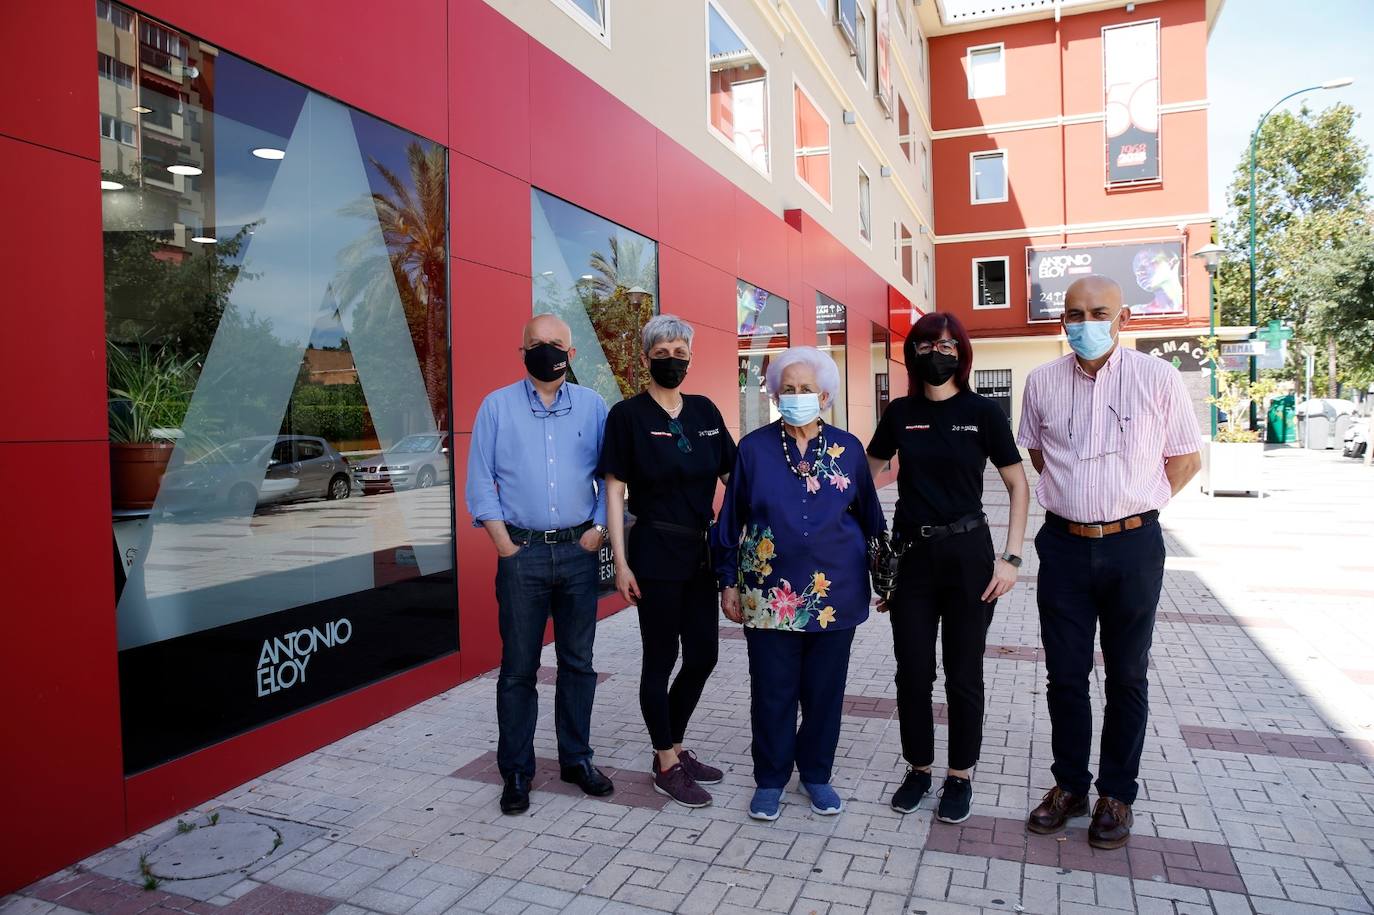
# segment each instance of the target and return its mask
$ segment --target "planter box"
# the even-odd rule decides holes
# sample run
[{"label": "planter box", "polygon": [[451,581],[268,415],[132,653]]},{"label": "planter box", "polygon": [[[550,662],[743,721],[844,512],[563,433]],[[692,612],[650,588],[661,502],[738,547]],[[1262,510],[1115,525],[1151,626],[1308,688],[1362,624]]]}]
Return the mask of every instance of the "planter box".
[{"label": "planter box", "polygon": [[1264,495],[1264,445],[1260,443],[1229,443],[1207,442],[1203,454],[1203,490],[1213,497],[1217,492],[1252,493]]}]

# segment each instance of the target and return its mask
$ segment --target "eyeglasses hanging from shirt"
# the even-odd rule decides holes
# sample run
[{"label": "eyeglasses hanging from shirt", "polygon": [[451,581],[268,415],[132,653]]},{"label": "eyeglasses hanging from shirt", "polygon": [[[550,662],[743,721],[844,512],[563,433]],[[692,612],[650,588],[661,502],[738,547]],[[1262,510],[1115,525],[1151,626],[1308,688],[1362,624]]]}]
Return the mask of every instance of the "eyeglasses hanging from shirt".
[{"label": "eyeglasses hanging from shirt", "polygon": [[[1068,423],[1068,435],[1071,448],[1078,460],[1092,460],[1121,452],[1124,448],[1127,425],[1130,421],[1130,416],[1124,414],[1124,359],[1115,368],[1117,376],[1116,407],[1107,402],[1106,406],[1117,431],[1110,448],[1103,435],[1102,450],[1092,453],[1084,454],[1085,447],[1089,452],[1094,450],[1094,427],[1091,410],[1092,401],[1089,397],[1089,420],[1087,434],[1075,437],[1075,424],[1077,393],[1080,382],[1080,369],[1074,365],[1070,389],[1071,396]],[[1090,382],[1096,391],[1096,381]]]}]

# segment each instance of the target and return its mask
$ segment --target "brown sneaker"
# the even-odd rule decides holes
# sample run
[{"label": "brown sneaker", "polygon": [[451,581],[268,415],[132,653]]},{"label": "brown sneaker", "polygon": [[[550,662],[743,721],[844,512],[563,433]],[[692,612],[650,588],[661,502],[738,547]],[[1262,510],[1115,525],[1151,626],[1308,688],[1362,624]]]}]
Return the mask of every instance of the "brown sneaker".
[{"label": "brown sneaker", "polygon": [[1126,845],[1129,839],[1133,818],[1131,806],[1117,799],[1104,796],[1096,804],[1088,833],[1089,843],[1092,847],[1100,849],[1117,849]]},{"label": "brown sneaker", "polygon": [[683,750],[679,755],[680,763],[695,782],[704,785],[709,784],[713,785],[720,783],[723,779],[723,772],[716,768],[705,764],[698,760],[690,750]]},{"label": "brown sneaker", "polygon": [[1073,794],[1055,785],[1044,797],[1040,804],[1030,814],[1027,821],[1027,829],[1035,834],[1048,835],[1058,832],[1063,829],[1068,819],[1079,816],[1086,816],[1089,811],[1087,797]]},{"label": "brown sneaker", "polygon": [[686,771],[684,765],[680,762],[663,772],[655,772],[653,786],[656,792],[667,796],[680,805],[691,808],[699,808],[709,806],[712,802],[712,797],[707,791],[698,785]]}]

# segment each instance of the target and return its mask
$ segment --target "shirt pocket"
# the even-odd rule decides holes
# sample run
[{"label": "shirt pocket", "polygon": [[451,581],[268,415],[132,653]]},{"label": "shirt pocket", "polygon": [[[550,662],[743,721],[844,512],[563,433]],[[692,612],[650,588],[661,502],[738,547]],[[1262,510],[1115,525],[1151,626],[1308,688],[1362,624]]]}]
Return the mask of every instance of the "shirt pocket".
[{"label": "shirt pocket", "polygon": [[1126,437],[1125,450],[1132,463],[1149,464],[1163,461],[1164,416],[1152,410],[1141,410],[1130,417],[1126,424]]}]

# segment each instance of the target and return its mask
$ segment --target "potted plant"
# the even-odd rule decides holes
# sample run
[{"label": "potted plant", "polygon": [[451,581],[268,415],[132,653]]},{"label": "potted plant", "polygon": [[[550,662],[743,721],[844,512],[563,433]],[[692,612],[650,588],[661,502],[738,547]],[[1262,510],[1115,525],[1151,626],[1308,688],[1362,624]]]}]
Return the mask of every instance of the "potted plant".
[{"label": "potted plant", "polygon": [[1237,418],[1251,401],[1262,403],[1275,389],[1275,383],[1267,378],[1251,382],[1242,373],[1226,371],[1222,366],[1219,343],[1216,336],[1202,339],[1208,361],[1216,379],[1216,394],[1209,398],[1209,404],[1227,416],[1207,445],[1203,457],[1203,487],[1212,497],[1218,492],[1263,493],[1263,445],[1256,430],[1240,426]]},{"label": "potted plant", "polygon": [[109,418],[113,503],[116,508],[147,509],[153,506],[163,474],[170,459],[196,383],[198,358],[182,359],[165,346],[156,348],[140,343],[131,352],[109,343],[107,347],[107,371],[109,395]]}]

